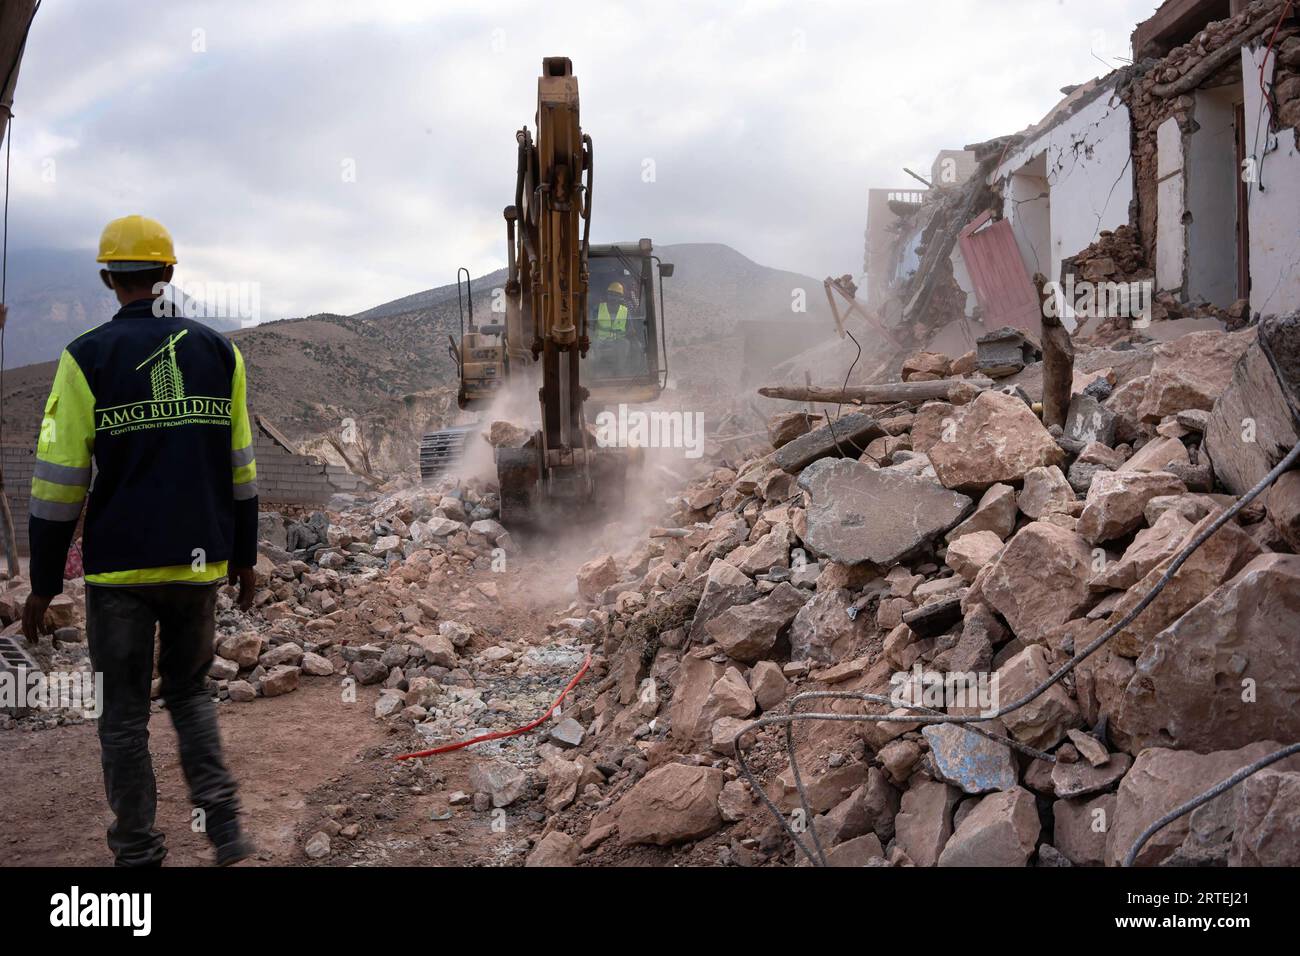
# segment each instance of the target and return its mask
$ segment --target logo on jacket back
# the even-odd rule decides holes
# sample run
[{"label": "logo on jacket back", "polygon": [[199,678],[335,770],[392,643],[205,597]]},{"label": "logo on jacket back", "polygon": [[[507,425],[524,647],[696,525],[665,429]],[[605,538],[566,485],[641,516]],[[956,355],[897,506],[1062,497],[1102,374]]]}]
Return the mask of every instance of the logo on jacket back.
[{"label": "logo on jacket back", "polygon": [[138,372],[146,370],[153,398],[105,408],[96,408],[96,431],[106,431],[111,435],[153,428],[195,424],[229,425],[231,411],[231,398],[186,395],[184,377],[177,360],[177,347],[190,330],[184,329],[171,335],[134,369]]}]

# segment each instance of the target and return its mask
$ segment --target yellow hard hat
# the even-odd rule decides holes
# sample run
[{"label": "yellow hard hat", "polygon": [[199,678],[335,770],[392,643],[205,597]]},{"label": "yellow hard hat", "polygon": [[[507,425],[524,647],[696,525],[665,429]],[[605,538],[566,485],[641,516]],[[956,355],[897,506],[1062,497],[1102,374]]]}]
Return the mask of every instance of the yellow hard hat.
[{"label": "yellow hard hat", "polygon": [[619,281],[613,281],[607,288],[607,292],[611,293],[615,293],[621,296],[625,294],[625,290],[623,284]]},{"label": "yellow hard hat", "polygon": [[110,221],[100,236],[98,263],[146,263],[156,266],[171,265],[176,263],[172,239],[167,230],[158,221],[138,215],[130,215]]}]

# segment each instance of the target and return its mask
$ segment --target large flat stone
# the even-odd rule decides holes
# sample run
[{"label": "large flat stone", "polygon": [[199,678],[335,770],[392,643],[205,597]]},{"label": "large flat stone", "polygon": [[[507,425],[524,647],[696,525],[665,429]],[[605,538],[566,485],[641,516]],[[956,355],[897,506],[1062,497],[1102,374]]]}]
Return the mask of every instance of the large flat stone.
[{"label": "large flat stone", "polygon": [[852,565],[868,562],[878,565],[891,565],[956,525],[974,505],[970,498],[942,487],[931,479],[907,475],[891,469],[876,469],[852,460],[825,460],[808,467],[799,478],[799,486],[809,493],[812,502],[807,510],[807,533],[804,540],[809,547],[839,563]]},{"label": "large flat stone", "polygon": [[717,803],[726,779],[720,769],[672,763],[654,769],[629,790],[614,806],[618,821],[619,842],[625,845],[650,844],[665,846],[701,838],[719,829],[723,822]]}]

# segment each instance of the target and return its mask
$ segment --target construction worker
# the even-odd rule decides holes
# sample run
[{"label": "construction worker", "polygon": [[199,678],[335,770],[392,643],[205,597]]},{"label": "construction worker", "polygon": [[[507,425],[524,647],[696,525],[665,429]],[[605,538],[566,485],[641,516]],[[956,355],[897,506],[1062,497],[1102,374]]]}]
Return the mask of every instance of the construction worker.
[{"label": "construction worker", "polygon": [[160,644],[161,693],[179,738],[179,754],[199,827],[207,832],[220,866],[239,861],[253,852],[239,827],[236,785],[223,760],[214,702],[205,685],[213,656],[217,592],[224,578],[237,585],[239,607],[251,607],[255,576],[258,502],[243,358],[230,340],[203,325],[182,317],[161,294],[176,264],[171,235],[157,222],[134,214],[108,223],[99,242],[100,277],[122,306],[110,321],[79,336],[62,352],[41,426],[30,500],[30,594],[23,612],[23,630],[29,642],[37,641],[50,600],[62,591],[66,554],[90,487],[83,534],[88,648],[94,671],[103,678],[98,726],[106,794],[115,818],[107,836],[118,865],[159,865],[167,853],[162,833],[155,829],[156,784],[147,743],[156,625]]},{"label": "construction worker", "polygon": [[596,325],[596,341],[621,340],[625,338],[627,331],[628,309],[626,303],[624,285],[619,281],[613,281],[607,287],[604,299],[598,305]]}]

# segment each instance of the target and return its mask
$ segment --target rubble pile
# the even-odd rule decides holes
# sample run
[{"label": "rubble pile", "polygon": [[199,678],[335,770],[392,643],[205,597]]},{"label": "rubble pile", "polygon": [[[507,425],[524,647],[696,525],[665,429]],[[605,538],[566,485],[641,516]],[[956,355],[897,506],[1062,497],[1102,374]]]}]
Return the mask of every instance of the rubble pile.
[{"label": "rubble pile", "polygon": [[[1021,390],[986,389],[967,403],[860,409],[856,419],[881,415],[874,431],[854,425],[851,444],[802,412],[778,415],[769,429],[783,444],[758,457],[718,467],[677,496],[673,516],[632,551],[595,556],[577,575],[587,613],[561,627],[597,643],[596,675],[570,713],[584,731],[576,748],[543,747],[546,818],[534,862],[613,862],[658,852],[673,860],[744,865],[802,862],[737,766],[736,739],[796,835],[814,828],[832,865],[1117,865],[1149,823],[1206,787],[1300,735],[1300,653],[1291,638],[1300,612],[1300,486],[1288,480],[1251,504],[1195,551],[1143,614],[1028,705],[974,726],[864,720],[797,722],[794,747],[814,818],[804,821],[779,726],[744,729],[800,691],[829,690],[881,694],[904,716],[906,702],[973,716],[1027,695],[1152,591],[1177,554],[1238,499],[1214,475],[1239,469],[1259,475],[1251,442],[1213,442],[1205,432],[1249,381],[1242,371],[1260,349],[1254,328],[1234,334],[1194,333],[1154,349],[1150,371],[1116,390],[1103,375],[1077,380],[1067,429],[1045,429]],[[1273,797],[1300,786],[1298,768],[1285,761],[1159,832],[1141,851],[1140,864],[1296,862],[1296,810]],[[954,361],[932,354],[908,358],[909,375],[951,374]],[[804,709],[883,716],[890,708],[842,699]],[[1291,420],[1280,391],[1272,410],[1279,426]]]}]

